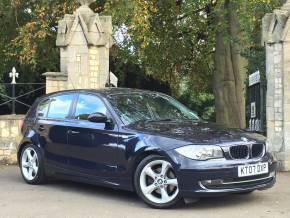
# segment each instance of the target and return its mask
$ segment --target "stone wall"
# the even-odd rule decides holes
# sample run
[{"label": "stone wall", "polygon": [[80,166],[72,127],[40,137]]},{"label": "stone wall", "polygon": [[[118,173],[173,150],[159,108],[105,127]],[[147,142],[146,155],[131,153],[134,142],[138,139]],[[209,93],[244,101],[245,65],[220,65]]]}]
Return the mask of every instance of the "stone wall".
[{"label": "stone wall", "polygon": [[266,65],[267,87],[267,146],[269,151],[272,152],[277,159],[281,164],[281,170],[290,171],[290,69],[290,0],[288,0],[283,6],[282,8],[264,16],[262,25],[263,29],[262,43],[266,49]]},{"label": "stone wall", "polygon": [[17,162],[17,146],[21,139],[21,133],[20,135],[21,128],[22,122],[23,124],[24,115],[6,115],[4,116],[0,116],[0,164],[16,164]]},{"label": "stone wall", "polygon": [[266,47],[267,67],[266,65],[267,73],[266,71],[267,81],[267,106],[266,110],[267,114],[267,127],[268,145],[268,149],[275,154],[278,160],[282,160],[284,158],[279,157],[281,152],[283,149],[283,103],[282,68],[281,61],[282,63],[282,46],[281,42],[276,44],[268,44]]},{"label": "stone wall", "polygon": [[46,93],[51,93],[59,91],[66,90],[68,89],[67,84],[67,78],[68,78],[66,73],[52,72],[48,72],[43,75],[46,76]]}]

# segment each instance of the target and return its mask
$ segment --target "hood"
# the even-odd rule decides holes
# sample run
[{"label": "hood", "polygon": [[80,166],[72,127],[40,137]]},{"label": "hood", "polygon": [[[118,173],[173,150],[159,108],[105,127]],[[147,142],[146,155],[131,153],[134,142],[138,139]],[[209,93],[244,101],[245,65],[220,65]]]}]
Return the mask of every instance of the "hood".
[{"label": "hood", "polygon": [[212,123],[205,122],[185,121],[167,121],[149,122],[144,121],[138,122],[126,126],[126,128],[147,134],[149,134],[172,138],[188,142],[195,144],[219,144],[233,142],[244,141],[246,137],[247,141],[254,141],[264,143],[266,138],[264,136],[254,133],[248,132],[245,130],[224,128],[223,126]]}]

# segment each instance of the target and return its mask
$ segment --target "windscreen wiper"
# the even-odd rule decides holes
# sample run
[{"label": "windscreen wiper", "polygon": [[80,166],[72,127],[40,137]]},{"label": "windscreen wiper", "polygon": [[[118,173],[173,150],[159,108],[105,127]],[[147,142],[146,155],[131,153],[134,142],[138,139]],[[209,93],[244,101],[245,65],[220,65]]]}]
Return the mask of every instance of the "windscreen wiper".
[{"label": "windscreen wiper", "polygon": [[152,119],[144,121],[146,122],[150,122],[148,123],[155,122],[168,122],[173,121],[173,119],[167,118],[165,119]]}]

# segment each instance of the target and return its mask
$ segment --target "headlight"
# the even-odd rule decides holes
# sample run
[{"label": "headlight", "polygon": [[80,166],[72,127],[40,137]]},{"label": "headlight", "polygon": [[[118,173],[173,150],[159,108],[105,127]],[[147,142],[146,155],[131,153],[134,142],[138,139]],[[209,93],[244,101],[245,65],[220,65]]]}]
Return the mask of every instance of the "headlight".
[{"label": "headlight", "polygon": [[188,158],[195,160],[205,160],[222,158],[224,157],[223,152],[221,148],[217,146],[199,145],[189,145],[187,146],[186,146],[175,149],[178,153]]}]

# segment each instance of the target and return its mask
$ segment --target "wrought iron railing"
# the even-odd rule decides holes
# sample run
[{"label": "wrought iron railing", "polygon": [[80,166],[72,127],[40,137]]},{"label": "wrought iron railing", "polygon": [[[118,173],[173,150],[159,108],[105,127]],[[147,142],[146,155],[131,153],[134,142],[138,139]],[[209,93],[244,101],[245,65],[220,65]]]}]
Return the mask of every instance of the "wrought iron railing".
[{"label": "wrought iron railing", "polygon": [[[35,99],[29,99],[29,101],[25,100],[27,101],[22,100],[23,98],[31,96],[36,97],[40,95],[45,93],[45,83],[18,83],[16,82],[16,78],[18,78],[19,74],[17,73],[15,68],[13,68],[12,72],[8,75],[12,79],[11,83],[0,83],[0,85],[5,86],[5,92],[0,92],[0,114],[2,115],[7,114],[7,109],[9,112],[9,105],[10,107],[11,114],[16,114],[16,107],[18,104],[23,106],[27,109],[22,111],[27,111],[30,107],[34,100]],[[25,86],[30,88],[30,90],[29,91],[25,91],[21,93],[17,93],[16,88],[20,86]],[[6,106],[5,110],[2,108]],[[11,93],[11,95],[8,94]]]}]

